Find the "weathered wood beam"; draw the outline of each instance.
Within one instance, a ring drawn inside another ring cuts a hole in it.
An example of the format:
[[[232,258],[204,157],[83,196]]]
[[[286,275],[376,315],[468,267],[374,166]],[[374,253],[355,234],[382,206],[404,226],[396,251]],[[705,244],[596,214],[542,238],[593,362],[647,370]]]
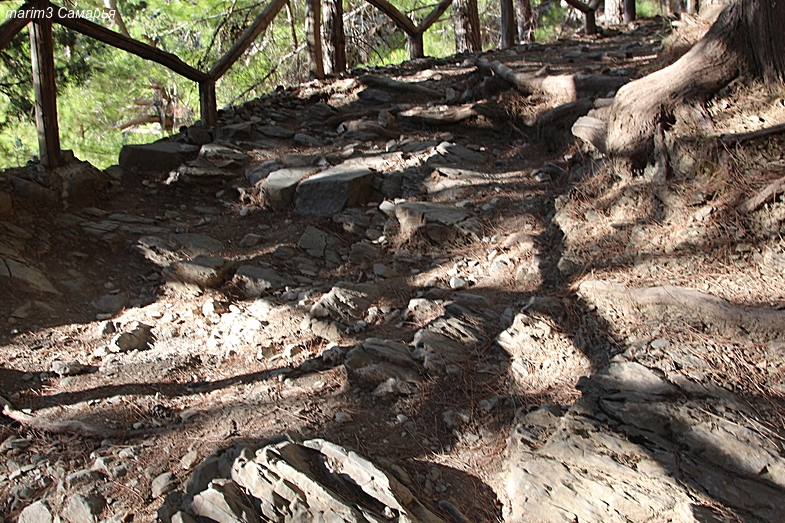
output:
[[[215,80],[209,78],[199,83],[200,103],[201,121],[206,126],[214,126],[217,122],[217,110],[216,87]]]
[[[305,25],[306,39],[309,55],[309,67],[311,76],[320,79],[324,79],[324,67],[321,32],[321,0],[306,0]]]
[[[433,10],[423,19],[421,21],[418,28],[420,32],[424,32],[430,28],[444,13],[447,9],[452,4],[452,0],[441,0]]]
[[[346,47],[345,34],[343,20],[343,5],[342,0],[325,0],[324,32],[325,38],[325,72],[332,73],[340,73],[346,71]]]
[[[187,64],[175,55],[128,37],[82,18],[63,16],[58,6],[49,3],[52,8],[53,16],[52,20],[66,27],[107,44],[148,60],[161,64],[176,73],[195,82],[200,82],[207,79],[208,75]]]
[[[386,0],[366,0],[367,2],[381,11],[393,20],[393,22],[409,36],[415,36],[419,31],[410,18],[401,12]]]
[[[57,168],[60,163],[60,142],[57,115],[56,87],[52,31],[52,20],[43,18],[29,23],[29,31],[35,102],[35,114],[41,164],[49,168]]]
[[[215,80],[220,79],[244,53],[258,36],[265,31],[268,26],[286,3],[286,0],[271,0],[260,14],[233,45],[213,66],[208,73],[209,77]]]
[[[4,23],[0,24],[0,49],[5,48],[18,33],[27,25],[31,18],[25,16],[17,17],[16,15],[29,10],[35,6],[37,2],[27,2],[17,9],[13,18],[8,18]]]

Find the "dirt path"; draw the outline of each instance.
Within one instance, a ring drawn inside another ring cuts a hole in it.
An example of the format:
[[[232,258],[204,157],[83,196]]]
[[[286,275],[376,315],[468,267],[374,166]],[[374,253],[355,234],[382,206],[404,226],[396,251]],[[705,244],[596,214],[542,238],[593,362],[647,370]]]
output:
[[[0,493],[7,520],[43,521],[55,513],[70,522],[189,519],[180,511],[206,516],[191,500],[203,490],[228,502],[235,482],[217,482],[266,443],[323,439],[356,451],[396,478],[437,518],[461,521],[775,521],[785,517],[782,446],[780,312],[783,297],[781,200],[741,218],[731,212],[737,195],[716,171],[707,179],[676,177],[665,184],[615,185],[599,157],[570,138],[569,128],[583,102],[551,114],[552,100],[516,91],[466,56],[364,72],[421,86],[381,87],[358,72],[353,76],[279,92],[223,113],[224,126],[207,135],[193,127],[166,151],[129,151],[124,168],[107,170],[109,188],[92,201],[52,206],[44,176],[32,169],[2,174],[2,229],[0,371],[2,395],[15,408],[4,417]],[[659,44],[657,23],[615,37],[529,46],[486,56],[523,73],[600,74],[616,79],[644,69]],[[781,144],[774,138],[760,145],[750,169],[771,165]],[[143,167],[191,153],[195,158],[182,167],[156,171]],[[232,507],[223,521],[251,521]],[[745,307],[746,323],[734,321],[735,306]]]

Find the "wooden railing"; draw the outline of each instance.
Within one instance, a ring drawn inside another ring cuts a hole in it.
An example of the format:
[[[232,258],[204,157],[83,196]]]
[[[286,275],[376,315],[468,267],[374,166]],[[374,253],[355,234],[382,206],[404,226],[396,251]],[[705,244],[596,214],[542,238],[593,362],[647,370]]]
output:
[[[199,85],[201,119],[206,126],[217,124],[216,83],[234,64],[267,28],[288,0],[271,0],[227,52],[222,55],[208,71],[203,72],[187,64],[174,54],[161,50],[92,22],[46,0],[31,0],[24,4],[0,26],[0,49],[4,48],[24,27],[29,26],[35,101],[35,109],[40,158],[44,166],[54,168],[61,163],[61,155],[57,111],[52,25],[56,23],[117,48],[162,65]],[[306,37],[312,77],[323,78],[325,73],[324,48],[327,49],[327,70],[333,74],[346,70],[342,0],[306,0]],[[454,0],[440,0],[431,12],[417,24],[387,0],[365,0],[386,15],[408,36],[410,55],[413,59],[424,57],[423,35],[445,12]],[[480,51],[479,20],[476,0],[455,0],[456,45],[458,51],[467,50]],[[512,11],[512,0],[502,0],[502,48],[514,45],[515,17]],[[326,7],[325,33],[328,37],[323,47],[321,21],[322,1]]]

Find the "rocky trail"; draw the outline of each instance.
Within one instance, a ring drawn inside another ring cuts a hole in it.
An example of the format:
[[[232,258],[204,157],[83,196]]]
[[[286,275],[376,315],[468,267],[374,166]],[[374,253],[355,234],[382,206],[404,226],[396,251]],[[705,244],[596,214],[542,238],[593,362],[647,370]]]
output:
[[[76,161],[51,174],[33,164],[0,174],[0,393],[4,416],[0,420],[0,521],[89,523],[135,521],[249,523],[261,521],[564,522],[765,522],[785,520],[785,381],[785,263],[782,136],[775,134],[717,148],[708,143],[662,178],[655,172],[633,181],[614,179],[600,152],[572,137],[571,128],[580,116],[603,117],[616,88],[656,67],[666,22],[654,20],[602,36],[520,46],[512,50],[415,61],[288,88],[222,112],[219,128],[190,127],[165,142],[123,148],[118,165],[102,171]],[[783,96],[763,95],[759,86],[736,85],[709,107],[716,135],[758,130],[785,119]],[[690,130],[673,128],[673,139],[694,143]]]

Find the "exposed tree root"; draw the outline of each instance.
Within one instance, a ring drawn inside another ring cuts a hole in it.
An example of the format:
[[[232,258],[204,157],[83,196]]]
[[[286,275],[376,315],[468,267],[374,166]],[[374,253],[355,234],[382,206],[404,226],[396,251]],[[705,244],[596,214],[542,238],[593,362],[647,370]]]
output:
[[[529,75],[515,72],[511,69],[497,61],[490,62],[485,58],[480,58],[475,63],[479,69],[489,70],[504,80],[514,85],[525,94],[542,94],[548,97],[555,104],[572,102],[582,98],[594,98],[604,96],[608,93],[618,89],[630,80],[626,77],[613,77],[602,75],[556,75],[542,76],[537,74]]]
[[[610,307],[627,314],[640,314],[649,318],[667,318],[678,319],[691,325],[701,325],[711,331],[738,334],[739,330],[766,339],[779,338],[785,329],[785,311],[735,305],[721,298],[692,289],[670,286],[631,288],[619,283],[594,280],[588,280],[580,284],[580,294],[591,303],[599,306]]]

